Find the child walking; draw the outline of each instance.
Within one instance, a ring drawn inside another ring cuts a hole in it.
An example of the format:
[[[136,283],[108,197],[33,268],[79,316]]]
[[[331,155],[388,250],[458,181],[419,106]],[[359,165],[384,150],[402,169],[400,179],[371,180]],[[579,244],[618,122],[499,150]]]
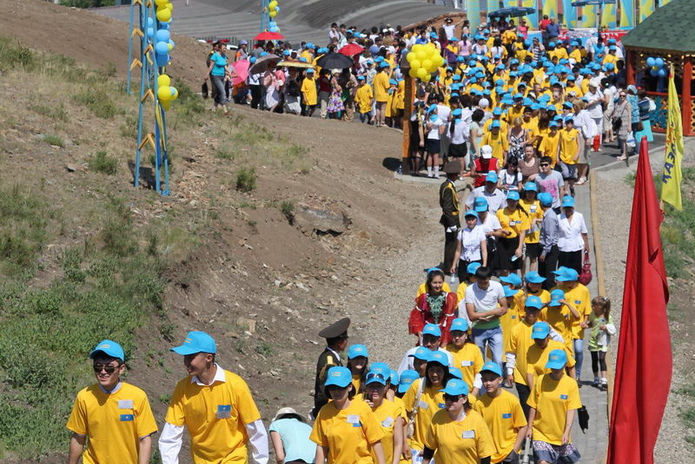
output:
[[[589,349],[592,361],[592,368],[594,376],[593,386],[598,388],[603,391],[607,390],[607,381],[606,374],[607,368],[605,358],[611,336],[617,333],[610,311],[611,305],[610,299],[602,296],[596,296],[591,303],[592,311],[589,317],[589,326],[591,329],[589,340]]]

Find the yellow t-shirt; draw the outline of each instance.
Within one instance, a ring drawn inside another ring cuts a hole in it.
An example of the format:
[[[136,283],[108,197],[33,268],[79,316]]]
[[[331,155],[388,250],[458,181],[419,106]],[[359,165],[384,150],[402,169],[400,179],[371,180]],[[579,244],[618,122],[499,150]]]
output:
[[[373,79],[372,84],[374,91],[374,97],[377,102],[384,103],[389,100],[390,76],[385,72],[380,70]]]
[[[550,352],[554,350],[564,350],[567,354],[568,359],[567,363],[567,367],[572,368],[575,364],[575,360],[571,353],[563,343],[550,339],[549,339],[546,348],[541,348],[534,342],[528,349],[526,357],[527,367],[527,374],[532,374],[534,377],[534,385],[537,381],[539,376],[550,372],[550,369],[545,368]]]
[[[500,126],[500,135],[503,135],[506,142],[508,130],[509,124],[504,120],[499,118]],[[491,126],[492,122],[496,119],[492,118],[486,121],[483,126],[483,130],[485,134],[491,133]]]
[[[480,349],[473,343],[467,342],[459,349],[452,343],[446,346],[445,350],[452,354],[453,360],[453,365],[461,370],[463,376],[463,380],[467,383],[470,392],[472,389],[475,376],[482,369],[484,362]]]
[[[383,439],[385,435],[375,415],[366,402],[352,400],[347,408],[339,411],[332,402],[322,407],[314,424],[310,439],[318,445],[328,447],[327,464],[374,464],[373,458],[370,451],[371,445]]]
[[[445,407],[443,393],[440,391],[443,387],[426,386],[420,397],[418,404],[418,412],[415,421],[415,428],[413,436],[411,439],[411,449],[424,450],[424,441],[427,435],[432,419],[437,411]],[[416,379],[405,394],[403,398],[408,414],[412,412],[416,402],[417,394],[419,390],[422,379]]]
[[[529,222],[528,215],[518,208],[512,211],[507,207],[497,210],[496,214],[503,230],[511,231],[511,235],[506,236],[506,238],[516,238],[522,231],[526,231],[529,227]]]
[[[566,86],[565,91],[565,95],[569,95],[570,92],[574,92],[577,98],[582,98],[584,94],[584,93],[581,88],[581,87],[575,84],[575,85],[570,86]]]
[[[373,94],[372,88],[369,85],[365,84],[358,87],[355,96],[355,102],[357,103],[358,107],[360,113],[368,113],[372,110]]]
[[[485,131],[481,141],[481,145],[490,145],[492,148],[492,156],[496,158],[501,162],[504,160],[504,152],[507,152],[509,148],[506,132],[501,131],[496,135],[489,131]],[[506,124],[503,121],[502,124]]]
[[[559,130],[554,136],[549,130],[544,136],[539,149],[541,156],[549,156],[552,160],[551,165],[554,167],[558,160],[558,152],[560,140]]]
[[[401,408],[393,402],[387,400],[383,400],[381,405],[377,408],[372,410],[376,419],[381,428],[384,433],[384,437],[381,441],[383,448],[386,464],[393,464],[394,453],[401,454],[402,450],[394,450],[394,430],[397,419],[402,418],[404,414]],[[372,448],[370,448],[374,462],[378,462]]]
[[[505,346],[505,352],[514,354],[516,359],[514,374],[514,381],[523,385],[527,385],[526,375],[527,369],[526,354],[533,341],[531,337],[533,327],[523,320],[511,329],[511,334]]]
[[[361,387],[362,377],[360,374],[352,374],[352,384],[355,389],[355,392],[359,392],[361,391]]]
[[[174,391],[166,416],[166,422],[176,426],[186,426],[191,438],[191,451],[194,464],[206,464],[212,462],[246,462],[248,453],[247,446],[248,436],[245,426],[261,418],[246,382],[239,376],[224,369],[225,382],[216,381],[210,386],[204,386],[192,381],[190,376],[180,380]]]
[[[569,350],[571,354],[573,350],[572,333],[572,315],[570,310],[565,305],[552,307],[548,306],[543,308],[539,316],[539,320],[547,322],[552,328],[562,336],[565,342],[565,345]]]
[[[518,430],[527,425],[527,421],[518,398],[509,392],[500,389],[500,393],[498,397],[493,398],[486,394],[480,397],[474,406],[474,410],[478,412],[483,418],[491,434],[496,450],[490,459],[494,463],[498,463],[504,460],[512,451],[517,438]]]
[[[580,320],[571,315],[572,325],[572,339],[584,339],[584,330],[579,323],[591,314],[591,296],[588,288],[579,282],[574,289],[570,289],[561,284],[557,288],[562,289],[565,293],[565,299],[576,308],[581,317]]]
[[[532,295],[535,296],[539,297],[544,304],[548,304],[549,303],[551,299],[550,294],[547,290],[543,289],[537,292],[531,292],[531,291],[527,289],[524,293],[524,297],[523,299],[522,306],[525,306],[525,302],[527,297]]]
[[[508,109],[506,115],[506,120],[510,125],[513,124],[514,119],[518,117],[518,118],[522,118],[523,117],[524,109],[525,109],[523,105],[522,104],[519,108],[515,105],[509,108]],[[522,122],[522,126],[523,128],[523,124]]]
[[[615,64],[618,60],[618,59],[617,55],[613,55],[609,53],[607,53],[604,57],[602,64],[605,65],[608,63],[612,63]]]
[[[543,220],[544,213],[538,200],[534,200],[530,202],[522,198],[520,202],[521,205],[528,214],[529,220],[529,229],[526,234],[525,243],[539,243],[540,237],[540,223],[534,223],[535,220],[539,219]]]
[[[457,296],[457,305],[461,303],[465,298],[465,292],[468,286],[466,282],[460,282],[457,288],[456,294]]]
[[[453,464],[478,464],[481,458],[491,456],[496,452],[492,437],[484,420],[477,411],[470,409],[462,421],[453,421],[446,410],[440,410],[435,415],[429,428],[425,443],[428,448],[435,450],[434,461],[438,463]]]
[[[503,346],[505,346],[511,334],[512,328],[520,322],[520,312],[516,303],[517,299],[515,294],[515,296],[512,300],[512,304],[508,303],[508,309],[506,313],[502,317],[501,315],[499,319],[503,337]],[[519,291],[517,295],[524,292]]]
[[[581,63],[582,59],[581,49],[576,49],[569,53],[569,58],[574,60],[577,64]]]
[[[317,94],[316,79],[312,78],[306,77],[302,82],[301,90],[303,97],[304,104],[307,105],[312,106],[317,104]]]
[[[578,155],[579,143],[579,131],[575,129],[568,130],[564,128],[560,133],[560,148],[559,152],[560,160],[566,164],[571,165],[578,163],[576,157]]]
[[[547,442],[553,445],[561,445],[566,423],[566,416],[568,409],[580,409],[582,405],[576,381],[567,375],[563,375],[559,381],[555,381],[548,375],[544,375],[537,380],[527,402],[530,407],[537,409],[533,425],[533,439]]]
[[[426,292],[426,283],[422,283],[418,288],[417,292],[416,299]],[[446,282],[444,282],[442,288],[444,292],[450,293],[451,291],[449,284]]]
[[[115,462],[129,464],[138,464],[139,439],[157,432],[157,426],[144,390],[122,381],[120,388],[114,394],[105,393],[97,383],[81,390],[77,395],[66,426],[70,431],[88,437],[89,445],[83,454],[83,463],[88,464],[108,463]]]

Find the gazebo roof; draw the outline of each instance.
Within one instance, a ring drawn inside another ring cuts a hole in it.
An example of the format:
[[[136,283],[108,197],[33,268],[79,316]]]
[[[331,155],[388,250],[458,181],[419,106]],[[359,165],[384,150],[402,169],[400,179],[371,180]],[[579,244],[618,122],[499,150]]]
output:
[[[622,44],[630,48],[639,48],[687,53],[695,53],[695,28],[692,21],[692,17],[695,4],[692,0],[674,0],[659,8],[646,19],[627,34],[621,38]]]

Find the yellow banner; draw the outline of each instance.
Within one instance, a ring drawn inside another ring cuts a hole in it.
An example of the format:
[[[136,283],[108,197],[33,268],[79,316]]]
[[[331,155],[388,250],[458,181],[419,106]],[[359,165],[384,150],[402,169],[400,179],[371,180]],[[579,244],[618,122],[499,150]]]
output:
[[[677,210],[682,211],[681,184],[682,177],[681,166],[682,157],[684,152],[683,133],[680,104],[677,91],[675,86],[673,66],[671,67],[669,79],[668,100],[668,124],[666,136],[666,141],[664,167],[662,177],[662,183],[661,200],[669,203],[674,206]]]

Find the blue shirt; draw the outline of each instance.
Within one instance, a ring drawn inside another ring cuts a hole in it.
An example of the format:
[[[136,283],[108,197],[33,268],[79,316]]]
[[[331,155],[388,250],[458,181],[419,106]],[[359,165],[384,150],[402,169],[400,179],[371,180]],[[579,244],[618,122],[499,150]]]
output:
[[[285,453],[285,462],[289,462],[297,460],[302,460],[308,463],[315,463],[316,444],[309,439],[312,430],[311,426],[292,417],[287,418],[282,418],[272,422],[269,427],[269,432],[275,432],[280,435]]]
[[[223,56],[216,52],[210,57],[211,61],[214,65],[210,75],[217,76],[225,76],[225,68],[227,64],[227,57]]]

